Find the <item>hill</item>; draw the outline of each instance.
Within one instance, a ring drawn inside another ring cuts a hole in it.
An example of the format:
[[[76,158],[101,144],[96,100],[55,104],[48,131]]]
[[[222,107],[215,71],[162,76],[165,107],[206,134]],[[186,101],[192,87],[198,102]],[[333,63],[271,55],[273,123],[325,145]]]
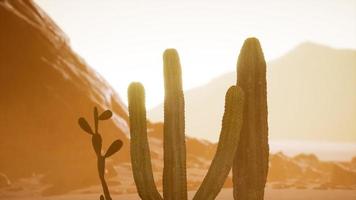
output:
[[[106,147],[115,139],[119,138],[124,141],[124,148],[114,159],[129,161],[127,110],[114,90],[74,52],[70,48],[69,40],[57,25],[35,4],[31,1],[13,0],[15,1],[0,1],[0,83],[1,87],[0,110],[0,132],[1,136],[0,145],[0,172],[6,174],[10,180],[14,180],[26,177],[41,176],[43,181],[49,185],[48,193],[60,193],[71,189],[90,185],[97,182],[96,163],[91,145],[91,138],[80,129],[77,122],[78,118],[82,116],[91,119],[93,106],[97,106],[101,110],[111,108],[114,113],[114,119],[104,123],[100,130],[104,135],[104,146]],[[108,168],[113,169],[112,164],[108,164]]]
[[[267,67],[269,127],[270,139],[296,139],[303,140],[356,142],[356,50],[336,49],[322,45],[309,42],[305,42],[296,47],[278,59],[268,62]],[[229,86],[236,82],[235,71],[220,76],[212,80],[206,85],[185,91],[186,113],[186,126],[187,134],[196,137],[217,141],[223,112],[224,95]],[[149,118],[154,121],[162,121],[163,117],[162,104],[149,111]]]

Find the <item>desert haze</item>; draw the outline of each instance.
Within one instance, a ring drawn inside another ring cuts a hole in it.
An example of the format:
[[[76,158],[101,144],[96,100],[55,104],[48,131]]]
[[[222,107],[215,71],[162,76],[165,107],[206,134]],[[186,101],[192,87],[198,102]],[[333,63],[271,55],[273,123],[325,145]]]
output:
[[[356,50],[346,49],[335,49],[324,45],[306,42],[299,45],[281,57],[268,63],[267,74],[268,87],[269,131],[271,140],[305,140],[319,142],[356,142],[356,91]],[[223,112],[224,98],[224,93],[228,87],[236,81],[235,73],[231,72],[214,79],[209,83],[200,87],[186,91],[185,94],[186,102],[187,134],[197,137],[202,135],[212,141],[217,141],[221,117]],[[163,117],[163,107],[161,105],[149,111],[149,116],[152,121],[161,121]],[[200,120],[207,122],[202,126],[195,122]]]
[[[0,199],[13,200],[27,199],[62,200],[76,199],[81,200],[97,199],[102,192],[96,166],[96,155],[100,161],[101,152],[98,147],[107,150],[114,141],[122,141],[107,157],[105,175],[113,199],[139,199],[132,171],[130,145],[129,110],[115,90],[78,55],[71,48],[67,36],[45,12],[32,1],[6,0],[0,2],[0,81],[2,97],[0,99],[0,125],[1,129],[0,152]],[[271,146],[276,141],[291,140],[283,143],[281,150],[286,150],[285,146],[293,146],[291,141],[305,140],[315,142],[350,142],[343,159],[335,159],[342,153],[336,153],[333,159],[313,154],[299,146],[292,154],[275,151],[264,157],[264,164],[269,166],[265,196],[266,200],[288,199],[292,200],[311,199],[319,200],[356,199],[356,153],[352,155],[355,151],[356,88],[356,50],[336,49],[309,42],[300,45],[280,58],[267,63],[269,119]],[[187,187],[189,199],[196,193],[210,167],[218,146],[215,142],[219,136],[224,105],[224,97],[229,85],[236,83],[235,72],[214,79],[208,84],[185,92],[187,136],[180,141],[186,144],[186,159]],[[140,124],[147,129],[150,158],[152,162],[152,173],[157,190],[160,194],[164,189],[162,182],[165,137],[160,108],[155,108],[148,114],[152,120]],[[227,179],[222,183],[224,188],[215,199],[232,199],[233,174],[226,171]],[[80,129],[77,122],[80,117],[88,121],[79,120],[82,126],[92,137],[100,132],[102,138],[92,150],[91,137]],[[87,127],[87,123],[97,125],[98,112],[107,114],[101,117],[100,128],[95,133]],[[197,137],[202,133],[206,134],[209,141]],[[336,147],[327,153],[338,152]],[[262,145],[262,152],[267,149],[267,145]],[[94,106],[94,112],[95,120],[91,120]],[[230,144],[226,137],[224,144]],[[256,43],[257,39],[249,39]],[[101,168],[101,176],[105,171]]]

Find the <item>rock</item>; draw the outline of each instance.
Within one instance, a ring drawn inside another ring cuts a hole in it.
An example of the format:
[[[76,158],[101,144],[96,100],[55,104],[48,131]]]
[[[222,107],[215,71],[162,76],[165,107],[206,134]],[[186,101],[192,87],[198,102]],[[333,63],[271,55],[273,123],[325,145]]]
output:
[[[1,173],[0,174],[0,188],[2,188],[10,186],[11,184],[10,180],[9,180],[5,174]]]
[[[331,176],[330,182],[332,185],[341,186],[345,186],[356,185],[356,172],[348,169],[340,164],[334,164],[334,167]]]
[[[0,36],[0,53],[1,57],[0,62],[0,81],[2,97],[0,101],[1,118],[0,123],[2,133],[0,147],[0,171],[4,173],[13,181],[25,177],[29,177],[33,173],[44,174],[43,182],[52,185],[49,194],[57,194],[98,183],[95,155],[91,146],[91,138],[79,128],[77,121],[82,116],[91,119],[93,107],[97,106],[101,111],[110,108],[114,114],[113,120],[106,121],[100,128],[105,148],[116,139],[121,139],[124,143],[122,150],[113,157],[114,162],[129,161],[129,146],[127,121],[128,117],[126,108],[112,88],[74,52],[70,48],[69,40],[57,25],[31,0],[0,1],[0,17],[1,21]]]
[[[276,181],[285,181],[289,179],[294,179],[298,178],[303,175],[302,174],[302,168],[296,163],[291,159],[284,155],[284,154],[280,152],[270,156],[270,163],[268,175],[267,179],[271,182]]]
[[[316,155],[312,154],[306,154],[302,153],[297,155],[292,159],[298,162],[302,162],[309,165],[309,166],[312,165],[316,165],[320,162],[318,158],[317,159]]]

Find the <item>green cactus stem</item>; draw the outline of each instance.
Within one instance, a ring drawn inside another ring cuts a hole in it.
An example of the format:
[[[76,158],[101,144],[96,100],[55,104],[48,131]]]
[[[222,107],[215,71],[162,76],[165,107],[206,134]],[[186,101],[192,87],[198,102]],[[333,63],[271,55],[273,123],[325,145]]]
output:
[[[174,49],[167,49],[164,53],[163,57],[164,65],[165,100],[164,103],[164,159],[163,182],[163,195],[164,199],[175,200],[187,200],[187,189],[186,166],[186,156],[185,133],[185,126],[184,122],[185,118],[184,109],[184,97],[182,89],[181,67],[177,51]]]
[[[264,190],[267,176],[269,152],[268,139],[267,106],[266,71],[266,64],[259,41],[255,38],[248,38],[244,43],[239,56],[237,64],[237,84],[244,90],[245,96],[245,100],[243,117],[244,121],[242,126],[240,142],[235,157],[233,167],[233,191],[235,200],[263,200],[264,196]]]
[[[150,152],[147,135],[147,124],[146,115],[145,100],[144,87],[139,83],[131,83],[128,89],[128,105],[129,109],[130,129],[130,134],[131,138],[130,143],[130,148],[132,169],[134,178],[139,195],[142,200],[161,200],[162,198],[155,185],[152,169],[150,154]]]
[[[229,88],[225,98],[225,109],[217,151],[208,172],[196,194],[193,200],[214,200],[221,189],[233,165],[234,198],[241,200],[262,200],[268,167],[267,109],[266,88],[266,66],[260,46],[257,39],[248,39],[242,49],[238,63],[238,84]],[[173,49],[169,49],[164,52],[164,73],[165,91],[164,114],[164,160],[163,183],[163,199],[172,200],[187,200],[186,160],[184,125],[184,98],[182,88],[181,68],[177,52]],[[129,88],[129,103],[131,142],[131,159],[135,181],[141,199],[162,199],[154,184],[153,174],[147,135],[145,102],[143,85],[137,83],[132,83]],[[84,124],[83,129],[90,133],[91,129]]]
[[[194,200],[212,200],[216,198],[222,187],[231,169],[233,163],[234,155],[237,149],[239,141],[240,135],[240,130],[242,126],[243,121],[242,117],[243,113],[244,95],[242,89],[237,86],[231,86],[227,92],[225,98],[225,111],[223,116],[222,125],[217,151],[210,167],[207,174],[204,179],[200,187],[194,197]]]

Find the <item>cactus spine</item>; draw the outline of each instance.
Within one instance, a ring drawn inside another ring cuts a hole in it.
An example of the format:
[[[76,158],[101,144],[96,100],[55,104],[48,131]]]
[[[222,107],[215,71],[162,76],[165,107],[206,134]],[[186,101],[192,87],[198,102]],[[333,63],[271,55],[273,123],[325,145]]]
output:
[[[144,90],[143,86],[139,83],[131,83],[128,89],[129,114],[130,118],[130,131],[131,135],[130,146],[132,169],[138,192],[141,199],[148,200],[158,200],[162,199],[162,198],[157,189],[154,181],[151,162],[149,144],[148,144],[146,120],[145,97]]]
[[[94,132],[93,130],[85,118],[81,117],[78,121],[80,127],[86,132],[92,136],[92,145],[94,150],[97,157],[97,165],[99,176],[102,186],[104,194],[100,196],[100,200],[112,200],[105,178],[105,164],[106,158],[110,157],[111,156],[121,149],[121,148],[123,144],[121,140],[115,140],[109,147],[104,155],[102,155],[102,138],[98,131],[99,123],[100,120],[106,120],[112,117],[112,112],[109,110],[104,111],[103,113],[99,115],[96,107],[94,107],[94,112],[93,110],[95,127]]]
[[[182,89],[181,68],[178,55],[175,49],[167,49],[164,53],[163,57],[164,65],[165,100],[164,103],[164,158],[163,181],[163,195],[164,199],[175,200],[187,200],[187,189],[186,166],[186,156],[185,133],[185,126],[184,122],[185,118],[184,107],[184,98]]]
[[[266,181],[268,168],[268,158],[269,154],[268,139],[267,108],[266,69],[266,64],[259,41],[255,38],[248,38],[244,43],[239,56],[237,64],[237,84],[241,86],[245,94],[245,100],[243,117],[244,121],[242,126],[240,142],[235,157],[233,167],[233,191],[235,200],[263,200],[264,196],[264,189]]]
[[[222,122],[222,125],[217,151],[207,174],[204,179],[199,189],[195,195],[194,200],[214,200],[223,186],[224,182],[230,171],[231,167],[233,163],[234,154],[236,151],[239,141],[240,135],[240,131],[243,121],[242,117],[243,109],[244,97],[243,92],[241,88],[235,86],[231,86],[227,92],[225,98],[225,110]]]
[[[163,199],[172,200],[187,200],[186,169],[186,156],[184,126],[184,98],[182,88],[181,69],[177,52],[173,49],[167,49],[164,54],[165,101],[164,106],[164,161],[163,184]],[[244,98],[242,89],[238,86],[231,86],[226,95],[225,111],[222,124],[222,128],[217,151],[211,166],[207,174],[194,199],[197,200],[207,200],[214,199],[220,191],[227,176],[231,168],[236,150],[239,142],[239,136],[242,125]],[[147,138],[145,109],[144,102],[144,90],[142,85],[138,83],[132,83],[128,88],[131,143],[131,157],[134,176],[136,185],[140,196],[143,200],[156,199],[162,199],[154,184],[151,163],[149,156],[149,148]]]

